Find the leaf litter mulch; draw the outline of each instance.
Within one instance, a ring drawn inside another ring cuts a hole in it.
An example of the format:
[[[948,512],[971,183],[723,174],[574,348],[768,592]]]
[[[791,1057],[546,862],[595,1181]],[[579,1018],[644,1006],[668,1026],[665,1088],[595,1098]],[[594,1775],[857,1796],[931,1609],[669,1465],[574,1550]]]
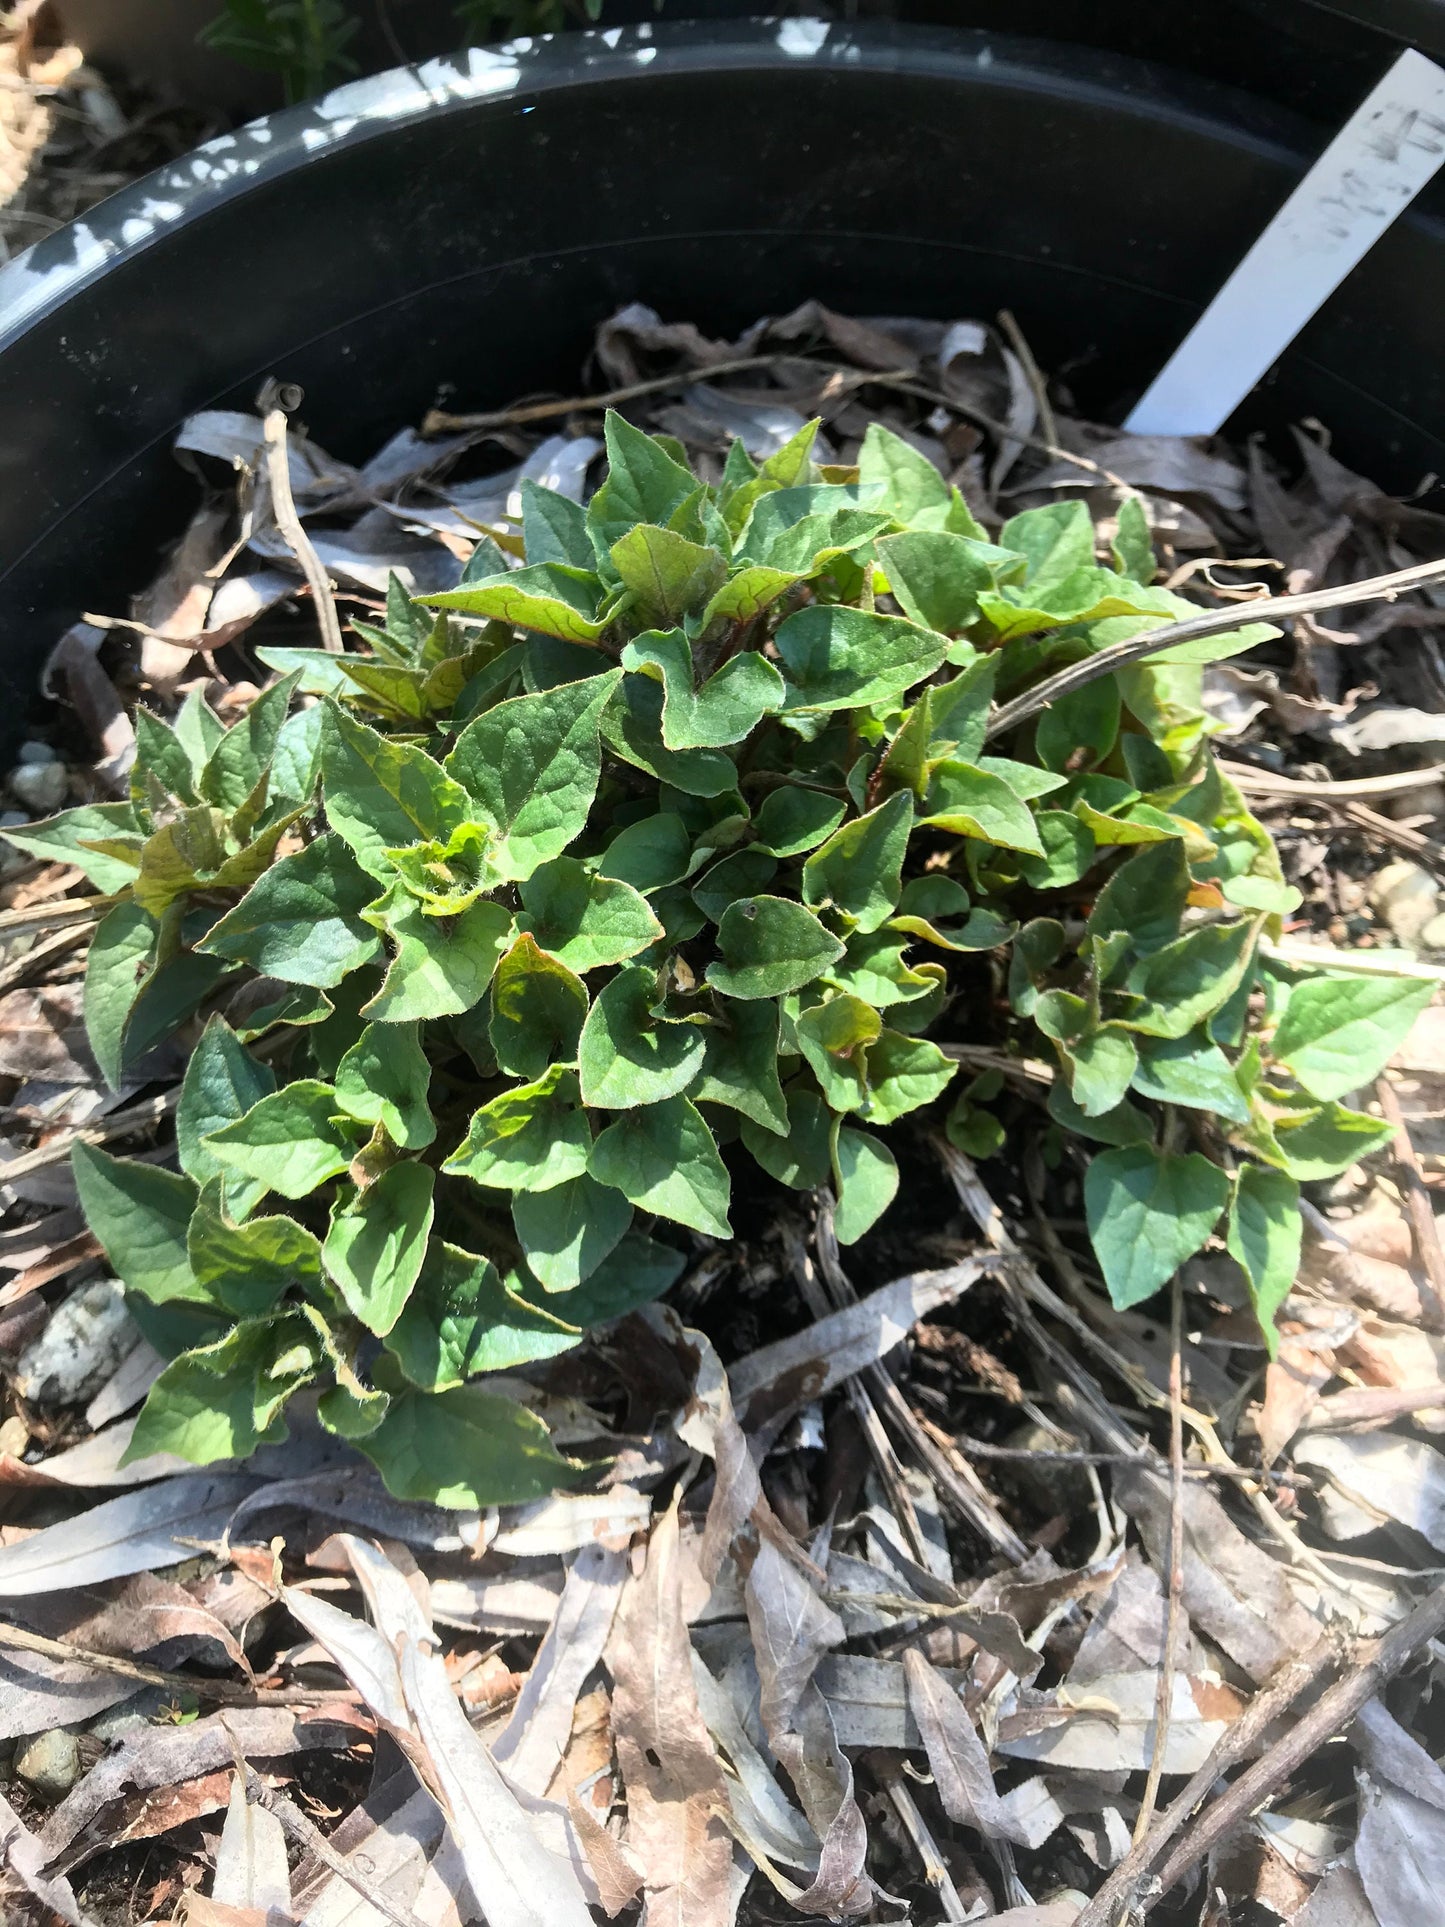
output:
[[[559,1442],[607,1463],[592,1492],[475,1515],[395,1501],[360,1457],[316,1427],[225,1471],[122,1458],[139,1403],[159,1370],[81,1220],[66,1154],[82,1140],[162,1159],[184,1053],[165,1046],[109,1093],[89,1055],[80,1012],[85,943],[100,911],[77,871],[6,855],[0,896],[0,1096],[4,1099],[0,1462],[0,1817],[6,1921],[190,1921],[194,1927],[578,1927],[602,1913],[695,1927],[841,1918],[1113,1927],[1116,1921],[1418,1927],[1445,1891],[1445,1736],[1432,1706],[1445,1619],[1445,1268],[1433,1197],[1445,1180],[1445,1010],[1426,1010],[1372,1099],[1397,1126],[1397,1153],[1312,1190],[1303,1262],[1269,1363],[1232,1261],[1216,1248],[1190,1262],[1159,1315],[1111,1310],[1087,1253],[1076,1169],[1059,1159],[1043,1109],[1049,1067],[974,1049],[1006,1082],[1007,1148],[981,1166],[921,1130],[903,1148],[907,1205],[841,1261],[825,1199],[757,1194],[732,1245],[695,1237],[691,1265],[668,1296],[525,1375]],[[187,422],[176,449],[204,490],[192,525],[126,616],[95,612],[59,640],[11,789],[20,817],[124,793],[137,700],[168,713],[194,688],[229,718],[264,679],[255,647],[312,637],[307,571],[332,579],[344,617],[372,615],[394,570],[417,593],[451,586],[481,529],[505,535],[525,476],[581,498],[599,456],[600,393],[716,468],[734,434],[761,457],[820,414],[827,460],[850,461],[868,421],[880,418],[935,459],[988,527],[1024,506],[1080,495],[1104,529],[1127,494],[1145,503],[1167,581],[1210,607],[1343,586],[1441,554],[1445,519],[1343,469],[1318,426],[1299,432],[1288,468],[1267,448],[1128,436],[1075,419],[1012,327],[845,319],[812,303],[726,344],[634,305],[599,330],[587,394],[404,429],[360,469],[331,458],[293,423],[285,455],[302,537],[276,523],[260,416],[210,412]],[[1234,778],[1269,819],[1305,901],[1282,945],[1335,946],[1445,978],[1445,767],[1427,763],[1445,733],[1445,594],[1432,590],[1296,618],[1280,641],[1207,672],[1208,697]]]

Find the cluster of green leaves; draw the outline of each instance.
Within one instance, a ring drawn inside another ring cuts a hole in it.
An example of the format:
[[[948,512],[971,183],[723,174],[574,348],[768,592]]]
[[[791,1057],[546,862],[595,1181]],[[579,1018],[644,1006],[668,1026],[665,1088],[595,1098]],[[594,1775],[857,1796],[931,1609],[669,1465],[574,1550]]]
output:
[[[360,70],[348,50],[360,24],[343,0],[223,0],[223,12],[200,31],[200,43],[249,67],[279,75],[287,104],[306,100]]]
[[[278,75],[288,104],[310,99],[360,70],[349,50],[361,24],[346,0],[222,0],[223,10],[198,36],[202,44],[251,68]],[[455,0],[453,11],[463,45],[559,31],[572,24],[593,24],[602,17],[603,0]]]
[[[964,1079],[941,1038],[1049,1051],[1057,1064],[1045,1127],[1098,1143],[1084,1187],[1094,1248],[1117,1305],[1144,1300],[1220,1226],[1269,1327],[1297,1263],[1299,1182],[1331,1176],[1383,1142],[1387,1128],[1338,1101],[1374,1074],[1430,991],[1410,979],[1297,973],[1271,960],[1260,939],[1297,904],[1268,838],[1210,754],[1199,660],[1259,641],[1258,625],[1096,679],[1015,732],[1003,755],[985,749],[991,704],[1189,608],[1158,586],[1143,512],[1126,503],[1107,565],[1081,502],[1021,513],[992,542],[926,458],[875,424],[854,470],[818,469],[811,427],[759,466],[735,443],[717,486],[702,486],[669,440],[607,421],[608,474],[587,507],[525,483],[520,523],[481,540],[458,589],[413,603],[393,581],[383,628],[359,625],[356,652],[262,649],[279,678],[229,730],[193,695],[170,726],[142,711],[131,797],[9,833],[24,849],[77,862],[114,901],[89,952],[84,1009],[97,1058],[112,1082],[203,1006],[211,1012],[179,1093],[176,1171],[83,1148],[74,1163],[86,1215],[169,1365],[147,1400],[132,1448],[212,1460],[280,1436],[287,1398],[315,1387],[322,1422],[370,1453],[395,1491],[465,1505],[540,1491],[569,1474],[517,1387],[472,1382],[566,1349],[586,1328],[664,1290],[682,1264],[677,1228],[727,1239],[733,1179],[749,1165],[799,1192],[830,1187],[843,1243],[874,1226],[899,1188],[891,1126],[945,1097],[954,1141],[978,1155],[997,1148],[996,1078]]]

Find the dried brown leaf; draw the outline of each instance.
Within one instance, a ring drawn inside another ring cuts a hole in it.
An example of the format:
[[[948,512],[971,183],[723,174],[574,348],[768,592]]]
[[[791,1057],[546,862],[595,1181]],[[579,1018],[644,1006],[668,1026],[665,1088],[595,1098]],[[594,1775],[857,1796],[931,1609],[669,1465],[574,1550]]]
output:
[[[854,1791],[851,1765],[842,1751],[829,1706],[814,1679],[822,1659],[847,1636],[840,1618],[820,1599],[803,1572],[768,1539],[762,1539],[747,1576],[745,1598],[759,1683],[761,1717],[771,1750],[790,1777],[821,1847],[817,1877],[792,1903],[802,1912],[827,1914],[861,1914],[874,1904],[876,1891],[866,1871],[867,1834]]]
[[[1064,1819],[1062,1812],[1051,1800],[1044,1806],[1031,1799],[1022,1808],[1013,1795],[1000,1796],[996,1790],[987,1752],[960,1698],[920,1652],[907,1651],[903,1661],[911,1710],[921,1733],[938,1796],[946,1814],[958,1824],[1036,1851]]]
[[[1440,1895],[1445,1889],[1445,1815],[1436,1807],[1389,1783],[1376,1781],[1364,1771],[1357,1776],[1359,1823],[1355,1849],[1356,1870],[1380,1927],[1415,1927],[1439,1915]]]
[[[733,1844],[722,1818],[726,1803],[722,1770],[698,1704],[689,1639],[682,1611],[678,1516],[675,1507],[654,1524],[645,1569],[626,1586],[606,1658],[613,1681],[612,1732],[627,1798],[627,1851],[641,1871],[645,1893],[644,1920],[652,1927],[671,1921],[678,1927],[726,1927],[731,1919],[729,1886]]]
[[[1277,1356],[1269,1362],[1266,1373],[1265,1394],[1258,1421],[1261,1458],[1264,1465],[1271,1466],[1305,1422],[1335,1370],[1333,1353],[1307,1336],[1285,1335],[1281,1339]]]

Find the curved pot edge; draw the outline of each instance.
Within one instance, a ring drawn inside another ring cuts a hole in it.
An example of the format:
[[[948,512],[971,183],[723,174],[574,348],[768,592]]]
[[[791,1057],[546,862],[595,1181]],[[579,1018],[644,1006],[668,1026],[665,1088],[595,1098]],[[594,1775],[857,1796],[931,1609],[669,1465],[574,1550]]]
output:
[[[971,84],[1091,97],[1115,110],[1124,101],[1137,116],[1194,123],[1295,171],[1302,171],[1320,134],[1297,116],[1226,87],[1139,61],[1036,40],[891,23],[759,18],[735,22],[673,22],[541,36],[402,67],[347,83],[316,100],[260,117],[129,185],[0,268],[0,351],[120,260],[161,244],[219,204],[271,183],[322,155],[384,136],[390,130],[426,117],[570,87],[625,84],[646,74],[730,65],[741,71],[805,65],[967,78]]]

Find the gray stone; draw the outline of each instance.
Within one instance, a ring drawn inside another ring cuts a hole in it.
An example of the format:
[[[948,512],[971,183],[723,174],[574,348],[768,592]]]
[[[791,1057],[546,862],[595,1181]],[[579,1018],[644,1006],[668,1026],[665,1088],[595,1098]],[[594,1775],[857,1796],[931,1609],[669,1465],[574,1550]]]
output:
[[[16,874],[27,867],[32,860],[28,853],[6,842],[0,841],[0,879]],[[31,819],[27,813],[19,810],[8,810],[0,814],[0,832],[10,828],[27,825]]]
[[[140,1341],[140,1333],[126,1309],[121,1285],[114,1279],[98,1279],[78,1288],[54,1311],[43,1332],[22,1353],[15,1371],[14,1386],[22,1398],[39,1404],[60,1405],[76,1403],[92,1394]]]
[[[117,1704],[106,1709],[89,1722],[88,1730],[94,1737],[107,1745],[151,1724],[165,1706],[173,1702],[174,1695],[160,1687],[146,1687]]]
[[[8,784],[14,795],[27,807],[43,815],[57,811],[66,803],[69,792],[67,773],[63,765],[55,762],[41,764],[23,763],[11,771]]]
[[[51,745],[40,741],[29,740],[21,744],[17,752],[17,762],[21,765],[41,765],[59,762],[60,759]]]
[[[80,1775],[80,1752],[75,1736],[58,1727],[24,1742],[15,1755],[14,1770],[35,1792],[45,1798],[58,1800],[68,1793]]]

